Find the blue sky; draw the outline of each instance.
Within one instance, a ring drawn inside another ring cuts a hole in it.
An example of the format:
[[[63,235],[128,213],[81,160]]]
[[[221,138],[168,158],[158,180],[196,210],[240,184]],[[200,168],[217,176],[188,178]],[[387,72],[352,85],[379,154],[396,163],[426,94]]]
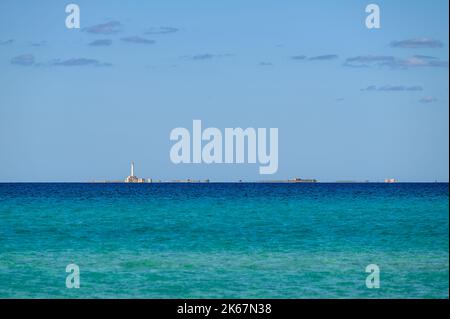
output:
[[[381,10],[381,29],[366,29],[365,24],[365,7],[370,1],[175,1],[73,1],[81,8],[81,30],[65,28],[65,1],[4,1],[0,4],[0,181],[86,181],[96,179],[123,179],[128,173],[130,161],[134,159],[138,176],[167,180],[179,178],[209,178],[216,181],[276,179],[297,177],[316,178],[322,181],[349,180],[380,180],[391,177],[404,181],[448,181],[449,152],[448,11],[448,1],[376,1]],[[201,119],[204,127],[279,127],[279,170],[274,176],[260,176],[256,164],[195,164],[173,165],[169,158],[169,132],[176,127],[191,128],[193,119]]]

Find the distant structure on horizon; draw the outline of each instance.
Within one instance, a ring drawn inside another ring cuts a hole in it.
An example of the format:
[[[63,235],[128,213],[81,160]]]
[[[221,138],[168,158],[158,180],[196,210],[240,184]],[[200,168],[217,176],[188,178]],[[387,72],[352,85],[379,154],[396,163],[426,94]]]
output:
[[[268,180],[256,181],[256,183],[318,183],[318,180],[314,179],[292,178],[294,179],[275,180]],[[239,179],[239,183],[242,183],[246,181],[240,180]]]
[[[174,183],[210,183],[210,180],[209,179],[203,180],[187,179],[183,180],[173,180],[169,182]]]
[[[307,179],[297,178],[293,178],[295,179],[288,180],[288,182],[293,183],[315,183],[318,181],[315,179]]]
[[[395,183],[398,181],[396,179],[392,178],[387,178],[389,179],[385,179],[384,182],[387,183]]]
[[[144,183],[146,182],[145,178],[140,178],[136,176],[135,177],[134,170],[134,162],[131,162],[131,172],[130,176],[129,176],[125,179],[125,183]]]

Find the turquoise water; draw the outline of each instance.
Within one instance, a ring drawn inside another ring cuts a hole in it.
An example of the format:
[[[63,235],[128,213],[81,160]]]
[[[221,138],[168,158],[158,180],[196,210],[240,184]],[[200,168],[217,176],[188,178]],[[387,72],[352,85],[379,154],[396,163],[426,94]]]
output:
[[[0,298],[303,298],[449,298],[449,185],[444,184],[241,184],[0,184]],[[66,264],[75,263],[80,267],[81,288],[66,289]],[[365,267],[370,264],[378,264],[380,272],[380,289],[367,289]]]

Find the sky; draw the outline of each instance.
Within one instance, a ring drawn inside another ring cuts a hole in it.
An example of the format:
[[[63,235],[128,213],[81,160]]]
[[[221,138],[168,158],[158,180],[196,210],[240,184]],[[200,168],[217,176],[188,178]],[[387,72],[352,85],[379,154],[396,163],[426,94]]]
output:
[[[191,178],[219,181],[315,178],[321,181],[381,181],[388,177],[403,181],[449,181],[449,96],[448,1],[376,1],[380,8],[381,29],[368,29],[365,24],[367,1],[352,0],[288,1],[249,0],[211,1],[192,0],[150,1],[87,0],[71,1],[80,7],[80,29],[66,29],[66,1],[23,1],[1,0],[0,5],[0,182],[122,180],[128,175],[130,162],[134,160],[136,176],[166,180]],[[169,139],[170,131],[177,127],[191,128],[194,119],[201,119],[203,127],[230,128],[279,128],[279,169],[274,175],[259,175],[258,164],[173,164],[168,154],[174,142]]]

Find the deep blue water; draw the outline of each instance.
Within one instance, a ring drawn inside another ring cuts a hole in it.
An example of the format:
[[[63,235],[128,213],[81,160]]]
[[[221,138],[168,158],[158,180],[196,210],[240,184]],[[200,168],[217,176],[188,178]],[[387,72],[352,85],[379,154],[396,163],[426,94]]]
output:
[[[217,298],[221,297],[272,298],[449,298],[449,187],[447,183],[411,184],[111,184],[56,184],[0,184],[0,298],[7,298]],[[81,288],[76,289],[65,288],[66,264],[75,263],[80,267]],[[365,266],[376,263],[380,269],[380,289],[367,289]]]

